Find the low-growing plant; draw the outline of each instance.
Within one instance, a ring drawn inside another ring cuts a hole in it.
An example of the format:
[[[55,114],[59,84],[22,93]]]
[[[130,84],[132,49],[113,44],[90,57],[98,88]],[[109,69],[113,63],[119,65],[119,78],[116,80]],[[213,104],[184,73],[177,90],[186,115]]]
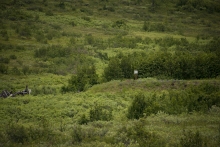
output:
[[[24,143],[29,141],[29,138],[27,129],[24,128],[24,126],[15,124],[10,124],[7,128],[6,133],[9,140],[13,142],[18,143],[24,144]]]
[[[83,134],[81,126],[77,125],[76,124],[73,128],[71,135],[72,139],[72,141],[71,139],[72,144],[76,144],[81,143],[84,137]]]
[[[10,62],[10,58],[6,57],[0,56],[0,63],[8,64]]]
[[[22,26],[21,29],[20,27],[18,31],[17,31],[20,36],[23,37],[29,38],[33,35],[32,34],[30,27],[26,25],[27,26]]]
[[[53,16],[54,14],[51,10],[47,10],[45,13],[46,16]]]
[[[77,71],[76,75],[72,75],[71,79],[68,82],[68,86],[63,86],[60,91],[64,93],[69,91],[78,92],[87,90],[87,88],[92,86],[98,83],[98,75],[96,74],[96,70],[94,65],[92,65],[88,67],[87,66],[83,66],[78,68]]]
[[[87,16],[82,16],[84,17],[80,17],[84,20],[90,22],[91,20],[91,18]]]
[[[198,131],[194,133],[191,131],[187,131],[187,133],[184,129],[183,136],[180,141],[180,143],[181,147],[203,147],[207,146],[206,143],[201,135],[202,134]]]
[[[85,36],[85,43],[91,45],[95,43],[95,38],[91,35],[93,34],[89,34]]]
[[[4,65],[5,64],[0,64],[0,73],[5,74],[9,73],[8,72],[8,66]]]
[[[76,26],[76,22],[72,21],[71,23],[70,21],[70,25],[74,26],[72,27]]]
[[[97,105],[95,105],[94,108],[91,109],[89,113],[90,119],[90,121],[96,121],[100,120],[104,121],[108,121],[112,119],[112,110],[108,110],[103,108],[103,106]]]
[[[113,28],[122,28],[126,29],[127,28],[127,24],[126,24],[125,20],[119,20],[115,21],[112,25]]]
[[[132,103],[128,109],[127,117],[130,119],[139,119],[139,118],[144,116],[144,113],[146,108],[148,104],[147,105],[146,99],[143,93],[139,93],[141,94],[136,95],[133,101],[132,102]]]
[[[85,124],[86,124],[90,121],[89,120],[86,116],[87,115],[83,114],[78,121],[78,122],[80,125]]]
[[[30,74],[31,72],[31,71],[29,67],[29,66],[24,65],[22,68],[22,71],[24,75]]]
[[[11,71],[13,74],[17,75],[21,75],[21,71],[17,68],[19,67],[14,66]]]
[[[10,55],[10,59],[14,59],[13,60],[17,59],[17,56],[15,54],[11,54],[13,55]]]
[[[143,146],[156,147],[160,146],[161,147],[165,147],[166,145],[166,143],[162,136],[159,135],[154,132],[147,131],[145,128],[145,123],[141,122],[145,120],[140,120],[133,122],[133,123],[130,127],[128,124],[127,126],[123,126],[119,129],[114,137],[115,139],[114,141],[118,144],[119,142],[123,144],[124,145],[128,145],[126,146],[133,145],[137,145],[141,147]]]
[[[51,94],[56,95],[57,93],[56,89],[52,87],[48,86],[44,86],[40,87],[34,87],[34,90],[33,88],[31,94],[35,96],[40,95],[46,95]]]

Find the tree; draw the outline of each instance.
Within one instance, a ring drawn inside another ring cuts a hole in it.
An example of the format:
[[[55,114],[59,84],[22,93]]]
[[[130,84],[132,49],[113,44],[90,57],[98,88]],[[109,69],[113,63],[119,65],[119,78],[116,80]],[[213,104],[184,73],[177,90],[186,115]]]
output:
[[[128,111],[127,118],[132,119],[139,119],[139,118],[144,116],[144,112],[147,106],[147,103],[146,103],[144,94],[141,93],[137,95],[133,101],[131,105],[128,109]]]
[[[120,64],[122,72],[124,78],[131,78],[133,75],[133,70],[134,70],[132,66],[132,62],[129,56],[123,56],[121,60],[121,64]]]
[[[112,80],[115,79],[113,80],[121,79],[123,77],[122,70],[120,66],[120,60],[116,57],[114,58],[112,58],[109,62],[108,66],[104,69],[104,73],[103,77],[108,81]]]
[[[61,89],[62,92],[66,92],[71,91],[76,92],[85,91],[87,88],[92,86],[98,83],[98,75],[96,74],[96,70],[94,65],[90,65],[92,66],[84,66],[80,67],[77,69],[77,73],[73,75],[72,76],[68,82],[68,86],[67,87],[63,86]]]

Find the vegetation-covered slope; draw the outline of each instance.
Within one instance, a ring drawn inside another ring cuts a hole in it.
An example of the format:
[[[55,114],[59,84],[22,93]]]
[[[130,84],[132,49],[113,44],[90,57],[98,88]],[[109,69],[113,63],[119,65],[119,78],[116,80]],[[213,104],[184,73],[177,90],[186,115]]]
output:
[[[200,146],[218,146],[220,142],[219,110],[220,106],[219,80],[220,66],[220,19],[219,15],[220,5],[216,0],[101,0],[62,0],[58,1],[52,0],[1,0],[0,5],[0,90],[6,90],[14,92],[23,90],[27,84],[32,91],[31,95],[12,97],[0,100],[0,146]],[[133,80],[134,68],[139,71],[138,80]]]

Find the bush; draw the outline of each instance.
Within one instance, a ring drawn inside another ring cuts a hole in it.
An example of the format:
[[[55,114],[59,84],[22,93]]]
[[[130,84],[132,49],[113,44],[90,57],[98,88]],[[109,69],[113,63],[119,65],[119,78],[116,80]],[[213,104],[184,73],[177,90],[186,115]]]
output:
[[[9,36],[7,30],[2,30],[0,33],[2,37],[3,37],[5,41],[8,41],[9,40]]]
[[[10,55],[10,59],[14,59],[13,60],[17,59],[17,56],[13,54],[14,55]]]
[[[5,64],[0,64],[0,73],[5,74],[9,73],[8,72],[8,66],[4,65]]]
[[[47,10],[45,13],[46,16],[53,16],[54,14],[51,10]]]
[[[87,66],[83,66],[77,69],[77,71],[76,75],[72,75],[71,79],[68,82],[68,86],[63,86],[60,91],[64,93],[69,91],[78,92],[88,90],[86,89],[98,83],[98,75],[96,74],[96,70],[94,65],[92,65],[88,67]]]
[[[125,21],[126,20],[117,20],[117,21],[113,23],[112,27],[115,28],[121,28],[121,27],[125,29],[126,27],[127,29],[127,25]]]
[[[4,63],[7,64],[11,61],[10,60],[8,57],[4,57],[0,56],[0,63]]]
[[[166,30],[166,26],[162,23],[157,23],[153,25],[151,23],[149,31],[154,31],[161,32],[165,32]]]
[[[132,102],[131,106],[128,109],[127,118],[132,119],[139,119],[139,118],[144,116],[144,113],[147,106],[147,102],[146,102],[144,94],[140,93],[141,94],[136,95],[133,101]]]
[[[76,125],[73,127],[73,129],[71,135],[72,139],[72,141],[71,139],[72,144],[76,144],[82,142],[83,138],[84,138],[83,135],[82,128],[80,126]]]
[[[70,21],[70,25],[74,26],[72,27],[76,26],[76,24],[73,20],[71,23]]]
[[[114,58],[110,59],[108,66],[104,69],[103,78],[104,76],[105,80],[110,81],[114,79],[115,80],[121,79],[123,78],[123,74],[120,66],[120,60],[117,58]]]
[[[81,126],[83,124],[87,124],[89,121],[88,117],[87,119],[86,116],[87,115],[83,114],[78,121],[78,122]]]
[[[71,45],[72,45],[76,44],[76,40],[75,37],[71,37],[69,41]]]
[[[95,40],[93,36],[91,35],[93,34],[89,34],[85,36],[85,42],[90,45],[93,45],[95,42]]]
[[[149,29],[149,22],[148,24],[145,20],[142,28],[144,31],[148,31]]]
[[[20,143],[24,144],[24,143],[29,141],[28,131],[22,126],[13,124],[12,124],[7,128],[6,132],[9,140],[16,143]]]
[[[51,94],[55,95],[57,92],[55,88],[48,86],[45,86],[41,87],[35,87],[32,91],[32,93],[34,96],[39,95],[44,95]]]
[[[189,132],[184,131],[183,133],[183,137],[181,139],[180,143],[181,147],[204,147],[206,146],[206,142],[204,142],[204,140],[198,130],[196,133],[191,132],[193,131],[187,131]]]
[[[26,75],[31,73],[31,71],[29,67],[30,66],[23,66],[22,69],[23,74]]]
[[[60,9],[65,9],[65,3],[64,2],[60,2],[58,5],[58,7],[62,8]]]
[[[80,17],[84,20],[90,22],[91,20],[91,18],[87,16],[82,16],[84,17]]]
[[[38,33],[35,35],[35,40],[36,38],[37,42],[44,43],[46,39],[45,38],[44,34],[42,33]]]
[[[90,121],[96,121],[100,120],[104,121],[108,121],[112,119],[112,110],[105,110],[102,106],[96,105],[95,105],[93,109],[90,110]]]
[[[21,27],[18,31],[19,35],[25,37],[29,38],[30,36],[31,38],[31,30],[28,26],[25,26]]]
[[[12,68],[12,73],[16,75],[20,75],[21,73],[19,69],[15,66],[15,67]]]
[[[44,47],[40,48],[41,49],[36,49],[34,55],[35,58],[43,58],[47,57],[51,58],[60,57],[66,57],[70,55],[71,53],[71,52],[70,48],[64,48],[61,46],[57,45],[53,45],[51,46],[46,47],[48,48]]]
[[[165,147],[166,145],[166,143],[162,137],[162,136],[159,135],[153,132],[150,132],[145,129],[146,122],[145,124],[144,121],[145,120],[139,120],[137,121],[133,121],[135,122],[131,125],[133,126],[124,126],[118,130],[116,135],[114,136],[116,144],[123,143],[125,146],[125,144],[128,146],[136,146],[145,147],[143,146],[150,147]]]

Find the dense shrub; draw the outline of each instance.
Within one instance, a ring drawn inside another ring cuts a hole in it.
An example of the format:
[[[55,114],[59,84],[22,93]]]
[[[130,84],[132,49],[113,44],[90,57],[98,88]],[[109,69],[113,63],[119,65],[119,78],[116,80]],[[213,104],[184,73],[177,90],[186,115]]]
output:
[[[159,111],[164,111],[164,108],[162,107],[162,103],[158,102],[161,101],[161,102],[164,100],[160,99],[162,97],[159,97],[154,94],[149,97],[147,97],[142,93],[138,93],[140,94],[136,95],[128,109],[127,118],[132,119],[138,119],[142,117],[152,115],[150,114],[155,114]]]
[[[12,69],[12,74],[19,75],[21,74],[21,72],[15,65]]]
[[[145,31],[148,31],[149,29],[149,23],[148,23],[145,21],[144,20],[143,28],[141,28]]]
[[[108,121],[112,119],[112,110],[108,110],[103,108],[103,106],[97,105],[95,105],[94,108],[91,109],[89,113],[90,115],[89,114],[90,118],[90,121],[96,121],[100,120],[104,121]]]
[[[89,120],[86,116],[87,115],[83,114],[78,121],[78,122],[80,125],[85,124],[86,124],[90,121]]]
[[[120,60],[117,58],[114,58],[110,59],[108,66],[108,67],[105,68],[103,75],[104,79],[108,81],[115,79],[115,80],[120,79],[124,78],[123,77],[122,68],[121,70],[120,64]]]
[[[85,36],[85,43],[91,45],[95,43],[95,40],[93,36],[91,35],[93,34],[89,34]]]
[[[116,28],[114,27],[118,28],[122,28],[126,29],[127,28],[127,24],[126,24],[125,20],[119,20],[115,21],[112,25],[113,28]]]
[[[46,16],[53,16],[54,14],[51,10],[47,10],[45,13]]]
[[[74,26],[72,27],[76,26],[76,22],[74,21],[70,22],[70,25]]]
[[[15,142],[16,144],[17,145],[22,144],[26,144],[27,143],[41,140],[42,141],[49,140],[55,138],[55,135],[52,131],[49,125],[47,120],[43,118],[42,117],[38,125],[39,126],[32,126],[26,127],[23,125],[17,123],[11,122],[5,128],[4,135],[5,133],[5,140],[8,145],[9,142],[9,146],[14,144]]]
[[[12,9],[7,9],[0,14],[0,18],[1,17],[5,19],[7,19],[13,21],[25,20],[29,20],[33,18],[33,16],[24,12],[20,10],[15,8],[10,8]]]
[[[161,23],[157,23],[152,25],[151,23],[149,31],[153,31],[164,32],[166,31],[166,27],[165,24]]]
[[[45,86],[41,87],[34,87],[34,90],[33,88],[31,94],[35,96],[38,95],[42,95],[53,94],[53,95],[57,94],[57,93],[56,89],[49,86]]]
[[[6,57],[0,56],[0,63],[3,63],[8,64],[10,62],[10,58]]]
[[[0,64],[0,73],[5,74],[9,73],[8,72],[8,66],[4,65],[5,64]]]
[[[30,66],[23,66],[22,69],[23,74],[26,75],[31,73],[31,71],[29,67]]]
[[[2,37],[3,37],[6,42],[7,40],[8,42],[9,38],[7,30],[2,30],[0,33]]]
[[[16,143],[20,143],[24,144],[24,143],[29,141],[29,137],[27,129],[23,128],[25,127],[23,126],[13,124],[9,126],[6,131],[7,135],[9,140]]]
[[[124,145],[128,146],[132,145],[133,146],[138,146],[142,147],[143,146],[156,147],[160,146],[161,147],[165,147],[166,145],[166,143],[162,137],[154,132],[147,131],[145,128],[146,122],[145,124],[143,120],[137,120],[139,121],[134,121],[134,123],[130,126],[124,126],[120,128],[117,132],[118,133],[114,136],[114,140],[116,144],[121,143]]]
[[[31,30],[29,26],[24,26],[20,28],[17,30],[17,32],[21,37],[25,37],[30,38],[32,34],[31,35]]]
[[[139,119],[139,118],[144,116],[145,109],[146,109],[148,104],[147,104],[145,96],[141,93],[137,95],[132,102],[131,106],[128,108],[128,112],[127,117],[130,119]]]
[[[13,54],[11,56],[10,54],[10,59],[14,59],[13,60],[17,59],[17,56]]]
[[[142,78],[152,77],[156,77],[160,78],[161,77],[179,79],[191,79],[212,78],[217,77],[220,73],[220,58],[219,54],[215,53],[207,53],[201,52],[195,53],[191,53],[184,51],[177,51],[171,54],[171,53],[164,51],[157,52],[146,54],[143,53],[138,55],[135,53],[128,55],[124,55],[120,58],[117,56],[110,60],[108,65],[105,69],[103,75],[106,79],[108,81],[115,79],[126,78],[131,78],[135,67],[139,71],[138,76]],[[169,46],[173,45],[172,38],[167,38],[167,42],[166,45]],[[160,42],[162,41],[157,41]]]
[[[157,114],[160,111],[164,112],[168,114],[173,114],[190,113],[195,111],[198,112],[205,113],[209,112],[213,105],[214,106],[220,107],[220,102],[219,98],[220,96],[220,92],[219,94],[220,89],[219,85],[203,83],[199,84],[201,85],[194,86],[190,86],[181,91],[171,90],[169,90],[168,93],[164,93],[161,95],[152,94],[147,97],[142,93],[136,94],[131,104],[128,108],[127,114],[127,118],[132,119],[139,119],[139,118],[148,116],[153,114]]]
[[[180,143],[181,147],[203,147],[207,146],[206,143],[199,132],[198,130],[196,133],[191,132],[193,131],[187,131],[189,132],[184,131],[183,133],[183,137],[181,139]]]
[[[71,78],[68,82],[68,85],[61,88],[61,92],[63,92],[64,93],[69,91],[78,92],[88,90],[86,89],[98,83],[98,75],[96,74],[96,70],[94,65],[90,65],[92,66],[85,66],[79,67],[77,70],[77,72],[74,76],[73,74]]]
[[[118,35],[116,36],[108,39],[108,43],[109,47],[116,48],[135,48],[137,45],[137,43],[141,43],[143,42],[142,38],[136,37],[123,37],[122,35]]]
[[[83,138],[84,138],[83,134],[82,129],[80,126],[76,125],[77,126],[74,126],[71,134],[72,140],[71,139],[72,144],[77,144],[81,142],[82,142]]]
[[[84,17],[80,17],[84,20],[90,22],[91,20],[91,18],[87,16],[82,16]]]
[[[43,58],[48,57],[52,58],[59,57],[66,57],[70,55],[71,51],[71,49],[69,48],[65,48],[61,46],[57,45],[51,45],[53,46],[43,47],[39,49],[36,49],[35,52],[34,57],[39,58]]]

